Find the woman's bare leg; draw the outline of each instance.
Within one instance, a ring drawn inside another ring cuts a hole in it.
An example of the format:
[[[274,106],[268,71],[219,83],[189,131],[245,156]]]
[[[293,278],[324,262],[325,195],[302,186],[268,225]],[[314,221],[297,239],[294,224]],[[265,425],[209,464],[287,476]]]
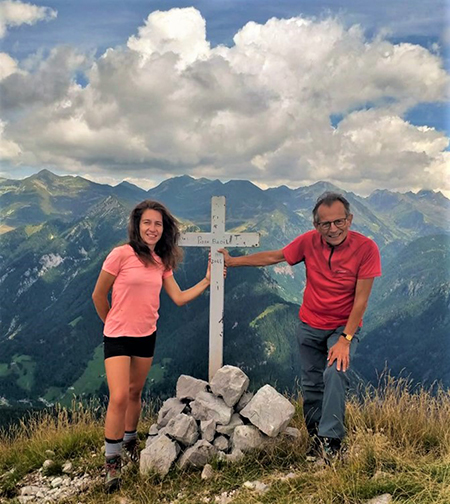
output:
[[[133,431],[137,429],[139,419],[141,410],[141,399],[142,391],[153,361],[153,357],[149,358],[137,357],[131,357],[130,369],[129,388],[128,401],[125,419],[125,431]]]

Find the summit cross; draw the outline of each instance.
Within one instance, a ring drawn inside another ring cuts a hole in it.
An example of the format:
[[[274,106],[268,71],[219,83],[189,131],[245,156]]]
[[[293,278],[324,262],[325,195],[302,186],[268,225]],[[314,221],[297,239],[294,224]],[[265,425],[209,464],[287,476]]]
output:
[[[259,247],[259,233],[226,233],[225,228],[225,215],[226,201],[224,196],[213,196],[211,204],[211,232],[186,232],[181,234],[178,244],[183,247],[187,246],[210,247],[211,257],[210,309],[209,340],[209,381],[223,365],[223,329],[224,307],[224,279],[223,275],[224,257],[217,249],[229,247]]]

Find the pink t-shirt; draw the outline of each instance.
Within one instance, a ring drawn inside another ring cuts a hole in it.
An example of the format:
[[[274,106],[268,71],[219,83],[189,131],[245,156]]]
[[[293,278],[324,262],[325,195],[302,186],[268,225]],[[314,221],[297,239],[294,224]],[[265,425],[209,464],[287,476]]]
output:
[[[172,270],[166,270],[159,256],[153,255],[158,264],[145,266],[135,253],[131,245],[127,244],[113,249],[104,261],[102,269],[116,277],[113,286],[111,308],[107,315],[104,328],[104,335],[109,337],[130,336],[148,336],[156,330],[156,322],[159,316],[158,311],[160,304],[160,295],[163,279],[173,275]]]

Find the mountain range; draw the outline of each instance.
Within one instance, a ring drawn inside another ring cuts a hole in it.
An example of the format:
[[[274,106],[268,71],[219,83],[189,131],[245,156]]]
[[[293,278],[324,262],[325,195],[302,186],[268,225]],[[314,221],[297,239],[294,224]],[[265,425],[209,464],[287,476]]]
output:
[[[92,305],[91,294],[104,258],[115,245],[125,242],[128,215],[133,206],[144,199],[156,199],[166,204],[185,229],[207,231],[210,226],[211,197],[224,195],[227,203],[226,230],[260,232],[261,250],[280,248],[311,227],[311,211],[318,196],[326,190],[342,192],[349,200],[354,214],[353,229],[373,238],[381,249],[384,276],[376,280],[365,321],[363,335],[355,360],[355,370],[360,379],[375,383],[386,368],[396,375],[403,374],[424,385],[439,381],[449,388],[450,326],[448,309],[450,297],[449,261],[450,201],[442,193],[425,190],[403,194],[380,189],[365,198],[323,182],[295,189],[284,187],[263,190],[250,182],[197,179],[185,176],[169,179],[147,191],[126,182],[113,187],[70,176],[61,177],[44,170],[23,180],[0,179],[0,324],[0,404],[32,406],[70,400],[74,395],[93,396],[106,394],[101,345],[102,325]],[[229,271],[226,283],[224,323],[224,362],[239,366],[246,371],[256,387],[268,382],[286,390],[297,387],[299,367],[296,338],[297,314],[305,282],[304,266],[277,265],[267,268],[241,268]],[[148,392],[161,398],[172,394],[178,375],[187,373],[207,380],[209,299],[207,293],[187,306],[178,308],[162,294],[156,356],[149,378]],[[182,288],[192,285],[205,275],[207,249],[185,249],[185,259],[174,275]]]

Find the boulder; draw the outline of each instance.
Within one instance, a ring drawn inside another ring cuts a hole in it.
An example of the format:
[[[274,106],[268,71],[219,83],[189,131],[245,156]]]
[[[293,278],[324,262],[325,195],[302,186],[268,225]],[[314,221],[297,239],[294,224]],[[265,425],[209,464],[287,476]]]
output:
[[[260,431],[255,426],[249,425],[242,425],[235,428],[231,441],[234,453],[235,450],[243,452],[248,451],[262,447],[264,443],[264,438]]]
[[[181,469],[185,468],[189,466],[198,467],[203,467],[217,454],[217,450],[212,444],[205,440],[199,440],[191,447],[186,450],[180,458],[179,462],[179,466]]]
[[[181,413],[170,420],[165,428],[167,435],[185,446],[191,446],[196,442],[199,436],[197,424],[194,418],[183,413]]]
[[[208,389],[208,382],[189,376],[185,375],[181,375],[177,381],[176,390],[176,398],[180,400],[194,400],[196,396],[199,392],[206,392]]]
[[[156,437],[158,438],[140,453],[140,473],[145,474],[151,470],[153,470],[162,476],[165,476],[169,471],[172,464],[177,458],[180,451],[179,445],[164,435]]]
[[[235,428],[240,425],[243,425],[244,423],[242,419],[239,414],[236,413],[232,415],[230,422],[226,425],[217,425],[216,429],[218,433],[223,434],[229,436],[231,436]]]
[[[208,392],[200,392],[196,397],[196,399],[190,403],[191,411],[192,416],[197,420],[215,420],[217,424],[227,425],[230,421],[232,416],[233,410],[225,404],[224,400]]]
[[[270,385],[266,385],[259,389],[253,398],[239,414],[244,417],[264,433],[270,437],[275,437],[288,426],[294,415],[295,409],[288,399],[287,399],[279,393]]]
[[[234,366],[226,365],[219,369],[215,374],[210,383],[211,390],[216,395],[223,398],[224,401],[227,406],[232,407],[236,404],[247,389],[249,384],[249,378],[242,370]]]
[[[186,406],[183,402],[176,398],[168,398],[163,404],[158,414],[157,424],[159,428],[166,426],[169,421],[174,417],[179,414],[183,412]]]
[[[201,437],[207,441],[211,443],[214,439],[216,431],[216,424],[215,420],[211,419],[212,420],[204,420],[200,422]]]

